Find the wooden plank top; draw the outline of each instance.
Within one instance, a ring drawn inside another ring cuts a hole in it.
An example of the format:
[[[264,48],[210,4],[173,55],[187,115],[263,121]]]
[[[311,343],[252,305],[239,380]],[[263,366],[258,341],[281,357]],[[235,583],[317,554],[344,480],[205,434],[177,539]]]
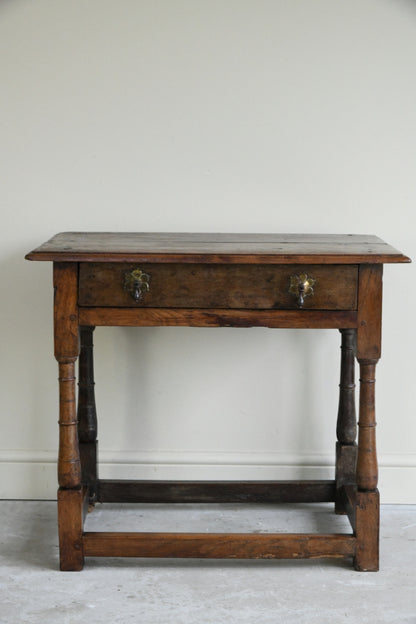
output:
[[[368,235],[291,234],[179,233],[149,233],[65,232],[56,235],[48,241],[26,255],[26,259],[31,260],[67,262],[199,262],[210,263],[262,263],[279,264],[302,263],[345,264],[368,263],[400,263],[411,262],[409,258],[376,236]]]

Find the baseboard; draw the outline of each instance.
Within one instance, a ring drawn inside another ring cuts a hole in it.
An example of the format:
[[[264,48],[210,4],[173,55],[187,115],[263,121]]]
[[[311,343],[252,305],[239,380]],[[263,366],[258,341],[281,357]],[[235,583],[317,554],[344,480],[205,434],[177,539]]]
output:
[[[333,456],[329,454],[273,453],[193,452],[127,452],[101,451],[100,456],[100,476],[104,478],[131,479],[236,480],[240,479],[255,480],[303,479],[332,479],[334,474]],[[56,467],[56,453],[44,451],[1,451],[0,456],[0,499],[24,499],[55,500],[57,486]],[[416,492],[414,486],[416,479],[416,456],[412,454],[406,455],[384,455],[379,458],[379,486],[383,503],[392,504],[416,504]]]

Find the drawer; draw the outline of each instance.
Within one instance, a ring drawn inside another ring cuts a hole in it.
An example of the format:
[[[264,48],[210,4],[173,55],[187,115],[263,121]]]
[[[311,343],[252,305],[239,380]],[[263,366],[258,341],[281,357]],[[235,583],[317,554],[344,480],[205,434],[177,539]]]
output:
[[[161,263],[157,264],[143,263],[139,265],[123,263],[81,263],[79,274],[79,306],[120,307],[188,308],[267,309],[356,310],[357,304],[358,265],[254,265],[242,264],[234,265]]]

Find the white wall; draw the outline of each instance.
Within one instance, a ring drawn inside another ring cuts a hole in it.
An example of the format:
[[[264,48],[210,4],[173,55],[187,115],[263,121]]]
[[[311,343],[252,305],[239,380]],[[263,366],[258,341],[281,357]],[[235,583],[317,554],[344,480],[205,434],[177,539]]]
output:
[[[415,229],[416,183],[416,5],[408,0],[122,0],[4,0],[0,5],[0,27],[1,325],[1,402],[0,497],[56,497],[57,401],[57,367],[53,358],[51,266],[23,261],[24,254],[57,232],[68,230],[374,233],[416,258]],[[101,475],[164,478],[251,478],[332,477],[338,380],[339,332],[309,331],[165,328],[98,328],[95,333],[97,397],[100,419]],[[384,307],[383,358],[378,367],[378,440],[383,502],[416,502],[416,420],[414,416],[414,353],[415,265],[386,266]]]

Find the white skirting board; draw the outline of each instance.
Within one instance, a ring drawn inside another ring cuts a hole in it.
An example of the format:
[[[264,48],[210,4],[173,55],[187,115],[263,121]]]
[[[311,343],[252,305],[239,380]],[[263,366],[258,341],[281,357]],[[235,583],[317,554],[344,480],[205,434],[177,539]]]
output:
[[[279,453],[274,454],[252,453],[142,452],[104,452],[100,453],[99,474],[101,478],[112,479],[209,480],[234,480],[334,479],[334,458],[329,454],[308,455]],[[56,498],[57,483],[56,454],[50,451],[37,452],[29,451],[3,451],[0,455],[0,499],[28,499],[51,500]],[[379,486],[382,502],[386,504],[416,504],[416,455],[385,455],[379,457]]]

